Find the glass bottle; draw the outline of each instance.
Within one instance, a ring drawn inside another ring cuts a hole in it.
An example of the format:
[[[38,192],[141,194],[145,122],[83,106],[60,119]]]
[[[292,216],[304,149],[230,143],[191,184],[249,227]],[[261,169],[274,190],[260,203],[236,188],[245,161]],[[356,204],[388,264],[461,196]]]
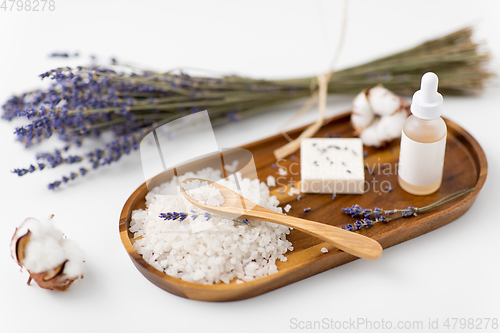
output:
[[[400,156],[398,168],[398,181],[401,188],[409,193],[417,195],[425,195],[430,194],[438,190],[442,181],[447,131],[446,124],[440,116],[442,112],[443,98],[437,91],[438,83],[438,78],[436,74],[429,72],[423,75],[421,82],[421,89],[414,94],[411,107],[412,115],[407,118],[403,127],[401,142]]]

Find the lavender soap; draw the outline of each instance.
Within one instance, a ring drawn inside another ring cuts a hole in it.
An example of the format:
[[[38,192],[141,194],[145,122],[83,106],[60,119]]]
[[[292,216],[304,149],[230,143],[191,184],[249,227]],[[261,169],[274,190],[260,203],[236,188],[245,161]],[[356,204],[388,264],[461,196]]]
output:
[[[364,191],[364,174],[363,147],[361,139],[353,138],[310,138],[301,141],[301,191],[307,193],[327,193],[350,194],[362,194]]]

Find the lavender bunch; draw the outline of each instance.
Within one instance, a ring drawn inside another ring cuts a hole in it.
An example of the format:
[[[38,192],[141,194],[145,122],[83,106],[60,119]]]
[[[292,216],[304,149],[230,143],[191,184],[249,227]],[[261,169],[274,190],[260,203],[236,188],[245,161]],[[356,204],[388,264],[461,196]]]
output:
[[[372,209],[363,209],[360,205],[356,204],[351,207],[342,208],[341,210],[346,214],[354,218],[361,218],[352,224],[348,224],[339,228],[351,231],[357,231],[366,228],[370,228],[376,223],[387,223],[400,218],[404,218],[416,216],[420,213],[436,208],[475,190],[473,189],[463,189],[455,192],[435,202],[420,208],[411,206],[404,209],[396,209],[386,210],[376,207]],[[398,213],[402,213],[400,215],[392,216]]]
[[[212,122],[216,124],[225,121],[236,121],[240,113],[251,114],[256,108],[299,97],[306,97],[310,92],[306,89],[300,89],[286,85],[268,85],[263,81],[232,77],[217,79],[205,77],[194,77],[184,73],[158,73],[136,70],[128,73],[118,70],[119,66],[89,66],[91,67],[59,68],[40,74],[41,79],[49,78],[55,82],[46,90],[38,90],[12,97],[3,107],[3,119],[10,120],[16,117],[24,117],[31,122],[15,129],[17,140],[23,143],[25,147],[30,147],[55,135],[64,143],[62,147],[36,154],[36,163],[12,171],[19,176],[66,164],[75,164],[86,163],[85,167],[81,166],[69,175],[49,184],[48,189],[55,189],[68,182],[86,174],[90,171],[118,161],[123,156],[138,149],[142,138],[151,131],[168,122],[189,114],[208,109]],[[85,139],[93,137],[100,137],[103,132],[112,132],[116,139],[81,155],[69,154],[72,147],[80,147]]]
[[[42,152],[36,155],[36,162],[27,167],[12,170],[19,176],[68,164],[75,165],[75,171],[49,184],[48,189],[55,189],[68,182],[86,175],[90,171],[117,162],[124,156],[138,149],[141,139],[152,130],[175,119],[206,109],[214,125],[234,121],[264,111],[271,106],[299,98],[310,96],[312,87],[316,86],[316,77],[310,77],[281,80],[265,80],[236,76],[198,76],[190,75],[181,70],[158,72],[125,66],[112,59],[111,64],[57,68],[40,74],[41,79],[50,79],[52,83],[49,88],[36,90],[13,96],[3,106],[2,118],[8,120],[18,117],[25,118],[28,123],[15,129],[16,138],[27,148],[55,136],[63,143],[50,152]],[[441,38],[429,41],[409,50],[362,65],[338,71],[331,77],[328,86],[329,93],[357,93],[367,87],[381,83],[398,95],[416,91],[422,73],[432,71],[440,76],[440,92],[448,94],[468,94],[481,91],[486,80],[493,75],[482,67],[489,59],[489,54],[477,52],[479,46],[471,41],[472,29],[466,28]],[[105,132],[112,133],[114,139],[82,154],[71,153],[74,147],[78,147],[89,138],[99,138]],[[52,57],[72,57],[78,54],[52,53]]]
[[[184,221],[189,215],[194,221],[201,216],[207,221],[208,221],[214,217],[218,217],[230,220],[248,226],[252,226],[248,219],[237,219],[221,215],[208,212],[201,214],[193,210],[189,214],[182,212],[174,212],[160,213],[158,216],[166,221],[172,220],[173,221],[177,220],[180,222]]]

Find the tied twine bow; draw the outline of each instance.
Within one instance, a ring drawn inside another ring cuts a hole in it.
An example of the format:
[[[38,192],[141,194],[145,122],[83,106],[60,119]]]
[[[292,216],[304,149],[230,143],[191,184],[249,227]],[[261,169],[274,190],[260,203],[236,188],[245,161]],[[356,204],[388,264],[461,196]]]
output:
[[[317,83],[318,89],[316,89],[316,83],[312,80],[311,86],[314,91],[311,96],[302,107],[291,119],[281,126],[281,128],[289,126],[301,117],[318,102],[318,110],[319,112],[317,121],[312,124],[308,127],[294,140],[284,131],[280,132],[289,142],[283,146],[273,151],[277,160],[282,159],[297,151],[300,147],[301,141],[306,138],[309,138],[316,134],[319,129],[323,126],[326,107],[326,99],[328,91],[328,84],[331,76],[334,72],[334,69],[339,57],[341,49],[343,45],[346,27],[347,9],[347,0],[345,0],[344,3],[342,20],[341,33],[338,45],[333,59],[329,67],[329,71],[325,74],[317,76]]]

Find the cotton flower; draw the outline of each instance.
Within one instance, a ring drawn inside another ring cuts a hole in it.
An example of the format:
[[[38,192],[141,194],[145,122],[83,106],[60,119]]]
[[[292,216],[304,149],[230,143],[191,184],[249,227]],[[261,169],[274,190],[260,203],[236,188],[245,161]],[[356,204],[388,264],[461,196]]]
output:
[[[47,221],[42,221],[32,218],[28,218],[16,229],[11,242],[11,255],[18,264],[29,272],[30,276],[28,285],[33,279],[41,288],[55,290],[66,291],[73,282],[78,279],[83,278],[83,273],[84,253],[76,243],[66,238],[60,230],[54,227],[51,221],[53,214]]]
[[[355,134],[358,134],[365,146],[372,146],[379,147],[401,136],[402,129],[405,121],[409,113],[409,106],[406,101],[385,88],[381,84],[374,87],[366,89],[357,95],[353,101],[351,122],[355,130]]]

